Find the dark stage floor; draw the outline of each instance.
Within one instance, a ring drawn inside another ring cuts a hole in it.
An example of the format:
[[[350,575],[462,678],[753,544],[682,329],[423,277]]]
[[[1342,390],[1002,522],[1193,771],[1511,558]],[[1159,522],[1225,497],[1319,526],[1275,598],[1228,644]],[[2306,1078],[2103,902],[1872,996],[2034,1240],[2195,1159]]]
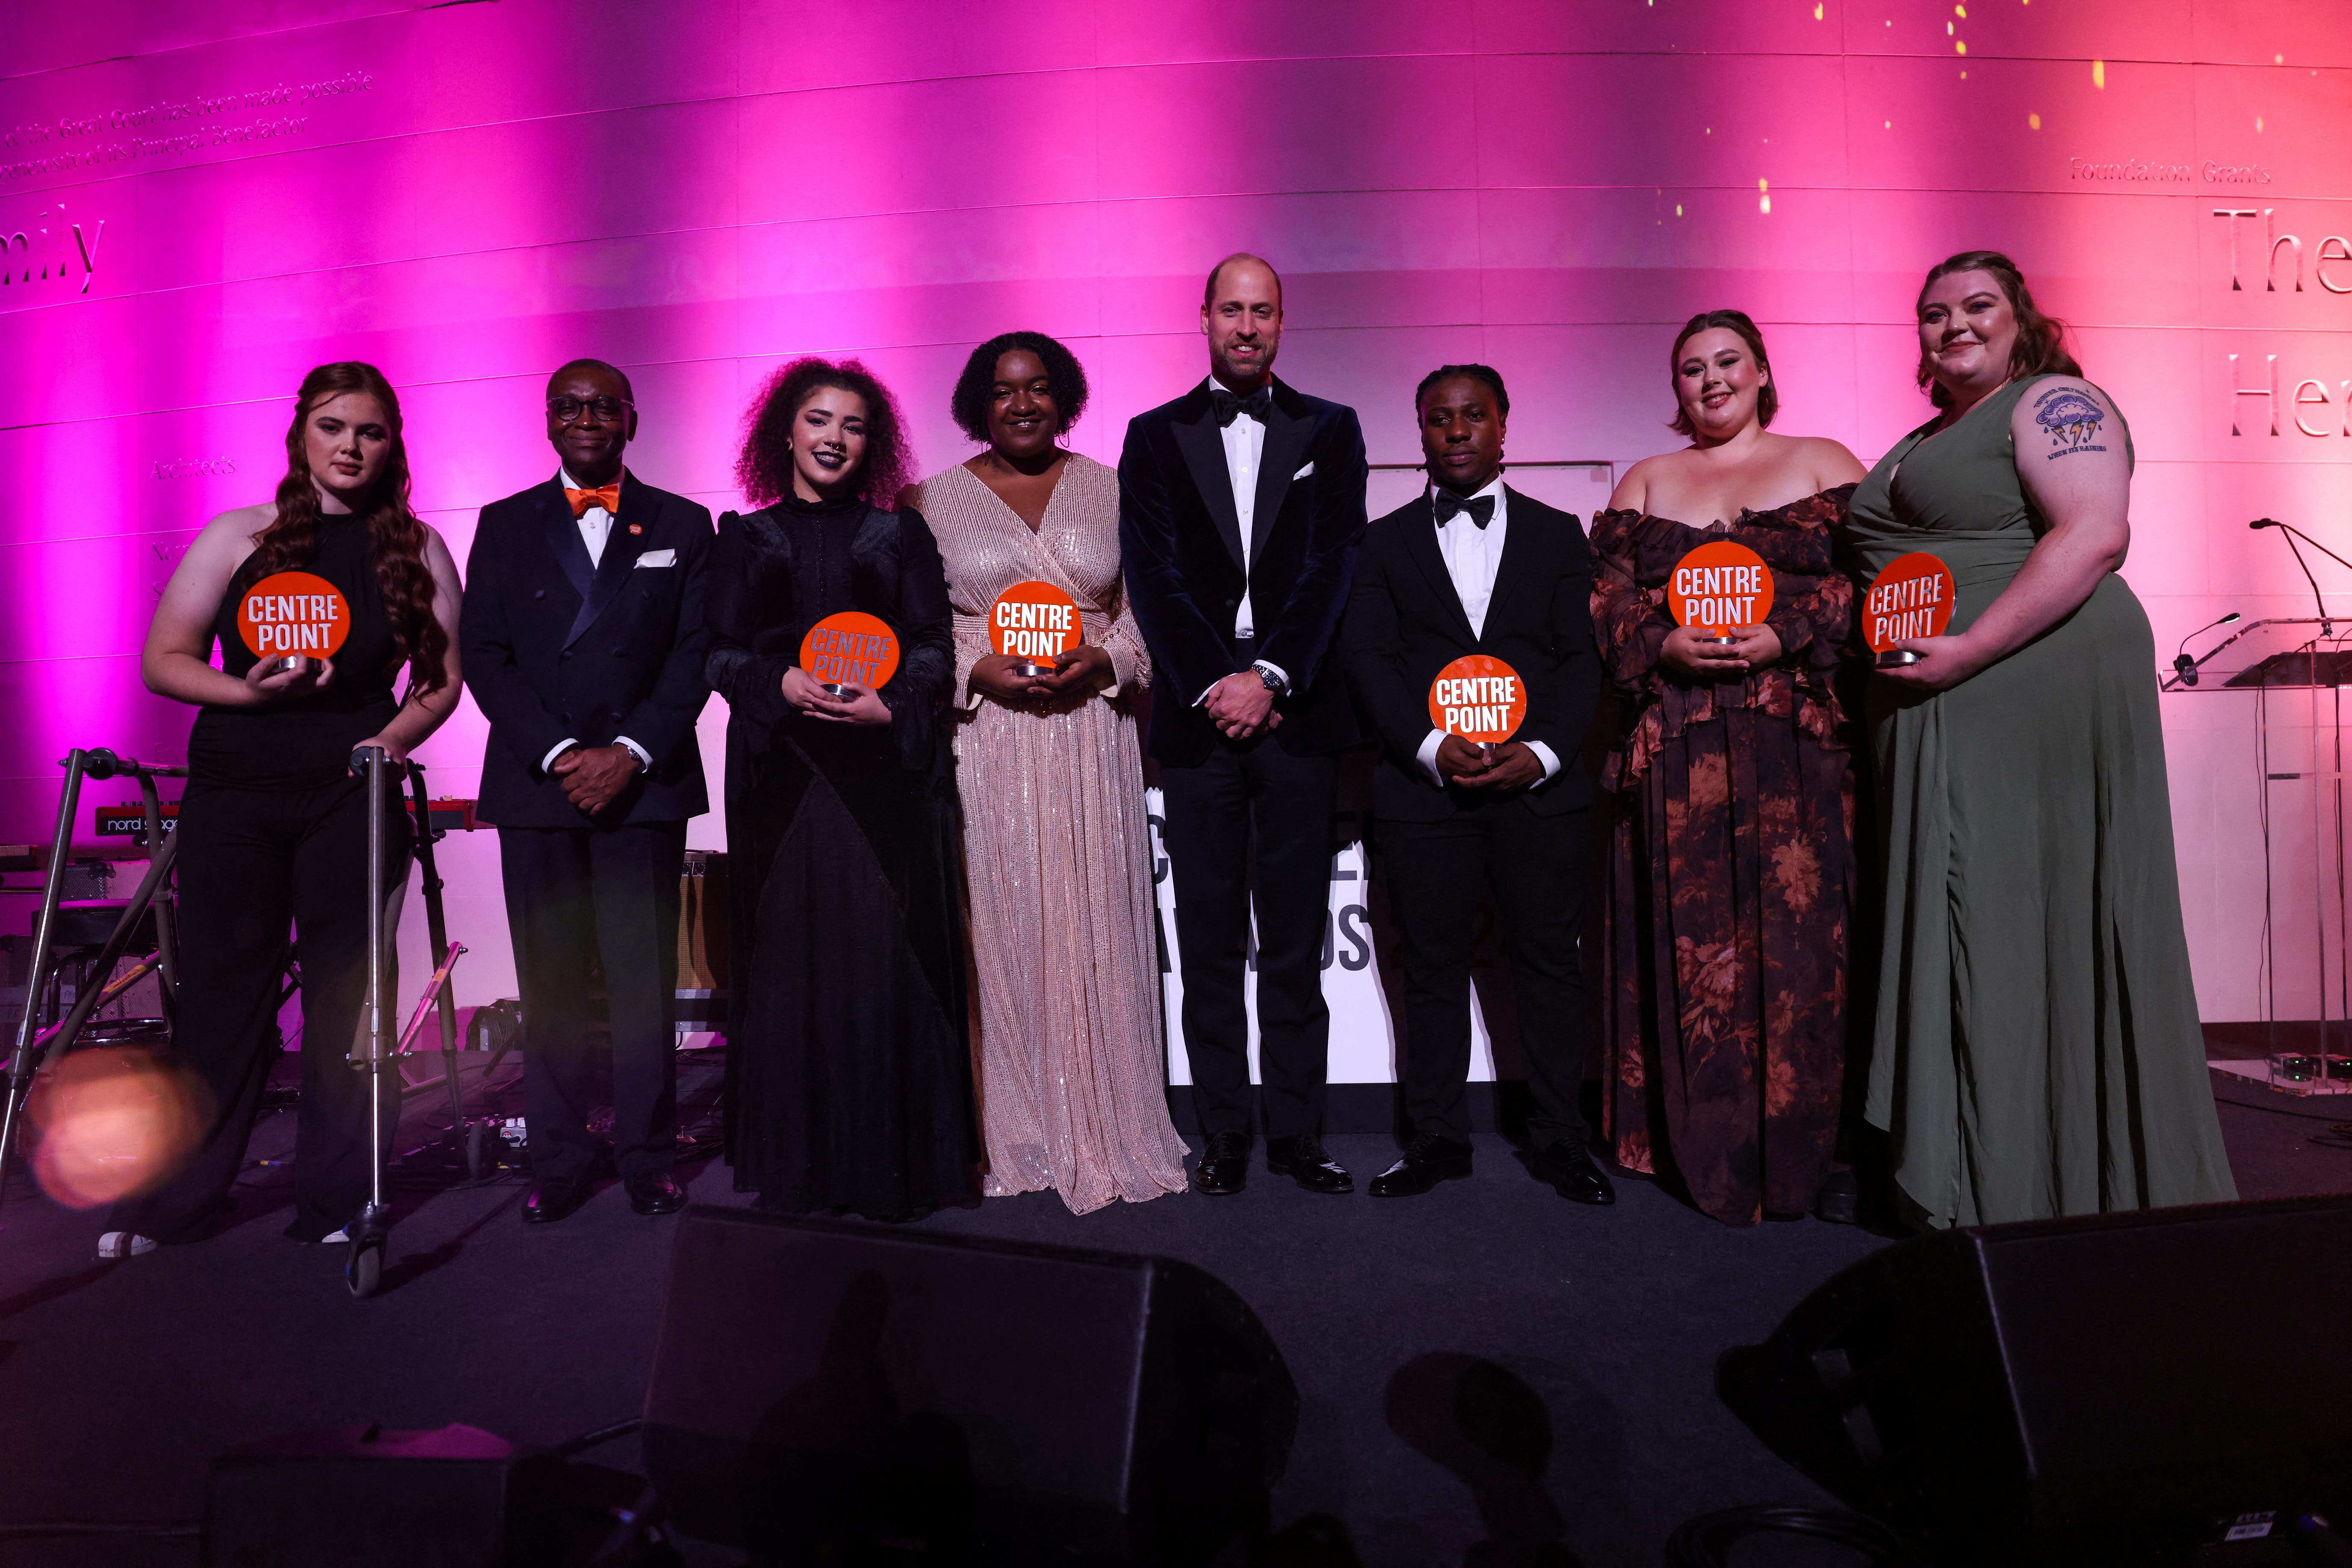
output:
[[[1669,1530],[1688,1514],[1740,1503],[1819,1496],[1738,1427],[1712,1394],[1712,1366],[1723,1348],[1760,1338],[1810,1288],[1884,1241],[1810,1220],[1737,1231],[1717,1226],[1647,1184],[1627,1181],[1614,1210],[1577,1209],[1527,1178],[1499,1138],[1481,1137],[1477,1175],[1415,1201],[1317,1198],[1260,1174],[1238,1199],[1174,1196],[1075,1219],[1048,1194],[938,1215],[931,1228],[1173,1255],[1211,1269],[1252,1303],[1289,1360],[1306,1410],[1276,1521],[1324,1512],[1344,1521],[1370,1568],[1462,1563],[1481,1542],[1555,1538],[1588,1564],[1655,1568]],[[371,1420],[403,1428],[463,1421],[523,1442],[552,1443],[636,1414],[652,1347],[672,1224],[635,1215],[615,1186],[562,1225],[528,1230],[518,1222],[519,1184],[418,1195],[394,1232],[386,1293],[354,1303],[341,1283],[341,1248],[304,1247],[278,1235],[290,1209],[280,1170],[257,1169],[235,1226],[214,1241],[112,1264],[91,1261],[98,1221],[37,1198],[12,1196],[0,1234],[0,1525],[39,1519],[194,1520],[209,1457],[222,1447],[278,1432]],[[1470,1485],[1390,1424],[1388,1393],[1426,1387],[1458,1361],[1484,1357],[1522,1380],[1549,1411],[1553,1447],[1539,1496],[1487,1494],[1486,1518]],[[2254,1197],[2352,1188],[2352,1144],[2329,1130],[2342,1112],[2216,1076],[2225,1132],[2243,1195]],[[194,1564],[194,1541],[0,1542],[0,1564]],[[1356,1135],[1330,1141],[1362,1179],[1391,1158],[1388,1139]],[[735,1204],[725,1168],[708,1161],[688,1172],[698,1202]],[[274,1154],[290,1136],[289,1114],[268,1119],[256,1155]],[[1742,1561],[1850,1563],[1822,1548]],[[624,1468],[637,1462],[633,1439],[593,1456]]]

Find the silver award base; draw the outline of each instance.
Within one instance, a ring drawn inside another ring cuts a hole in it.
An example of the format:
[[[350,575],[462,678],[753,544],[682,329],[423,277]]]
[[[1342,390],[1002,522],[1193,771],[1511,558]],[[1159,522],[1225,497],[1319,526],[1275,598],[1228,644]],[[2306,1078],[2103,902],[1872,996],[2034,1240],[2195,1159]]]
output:
[[[819,682],[820,689],[829,696],[837,700],[846,700],[852,696],[852,689],[848,686],[832,682]]]
[[[1884,668],[1913,666],[1922,662],[1922,656],[1915,650],[1898,649],[1881,652],[1875,656],[1875,663],[1878,668]]]
[[[1496,751],[1496,743],[1481,742],[1475,743],[1482,760],[1491,765]]]
[[[1012,673],[1023,679],[1034,679],[1056,673],[1056,667],[1030,660],[1024,660],[1012,665]]]
[[[1703,636],[1694,640],[1706,646],[1727,647],[1737,647],[1738,639],[1727,635],[1717,634],[1707,636]]]

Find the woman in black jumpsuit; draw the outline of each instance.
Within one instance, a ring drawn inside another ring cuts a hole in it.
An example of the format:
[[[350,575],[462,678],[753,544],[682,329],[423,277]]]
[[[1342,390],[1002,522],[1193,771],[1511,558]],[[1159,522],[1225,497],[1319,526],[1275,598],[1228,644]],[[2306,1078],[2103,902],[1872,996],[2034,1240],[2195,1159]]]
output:
[[[301,974],[303,1089],[297,1132],[295,1240],[333,1240],[366,1201],[371,1183],[367,1077],[349,1065],[367,985],[366,796],[348,763],[355,747],[375,743],[400,762],[446,719],[460,689],[456,633],[460,584],[448,549],[412,511],[397,397],[374,366],[347,362],[318,367],[303,380],[288,440],[289,471],[273,502],[226,513],[206,526],[176,569],[151,627],[142,671],[151,690],[200,707],[188,743],[190,777],[176,826],[180,990],[173,1053],[208,1092],[202,1142],[161,1184],[115,1205],[100,1254],[116,1258],[209,1235],[225,1213],[275,1057],[280,977],[289,938]],[[238,630],[239,603],[258,581],[291,570],[326,579],[349,606],[348,632],[331,658],[255,655]],[[411,854],[405,815],[397,813],[386,858],[389,919],[395,920]],[[397,1116],[397,1076],[386,1075],[385,1118]],[[404,700],[394,689],[404,665],[409,676]]]

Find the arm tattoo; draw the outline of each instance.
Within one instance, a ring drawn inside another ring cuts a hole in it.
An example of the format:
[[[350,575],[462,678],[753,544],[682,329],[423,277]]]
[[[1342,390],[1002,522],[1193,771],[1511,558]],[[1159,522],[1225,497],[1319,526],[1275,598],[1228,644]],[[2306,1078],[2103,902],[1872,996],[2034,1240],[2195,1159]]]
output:
[[[2034,419],[2049,435],[2053,448],[2045,455],[2052,459],[2076,453],[2107,451],[2097,440],[2107,413],[2095,400],[2070,387],[2053,388],[2036,400]]]

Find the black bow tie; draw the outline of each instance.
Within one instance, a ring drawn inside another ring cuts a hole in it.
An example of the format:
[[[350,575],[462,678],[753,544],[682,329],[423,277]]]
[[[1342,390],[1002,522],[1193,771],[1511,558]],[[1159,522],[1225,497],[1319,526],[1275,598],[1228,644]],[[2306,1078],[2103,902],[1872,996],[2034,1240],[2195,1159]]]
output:
[[[1476,527],[1482,531],[1489,525],[1495,510],[1496,498],[1490,494],[1464,500],[1440,489],[1436,493],[1434,504],[1436,524],[1443,528],[1454,515],[1466,513]]]
[[[1229,426],[1239,414],[1246,413],[1262,424],[1268,421],[1272,405],[1271,383],[1267,383],[1246,396],[1239,396],[1221,384],[1213,384],[1210,389],[1215,418],[1220,426]]]

